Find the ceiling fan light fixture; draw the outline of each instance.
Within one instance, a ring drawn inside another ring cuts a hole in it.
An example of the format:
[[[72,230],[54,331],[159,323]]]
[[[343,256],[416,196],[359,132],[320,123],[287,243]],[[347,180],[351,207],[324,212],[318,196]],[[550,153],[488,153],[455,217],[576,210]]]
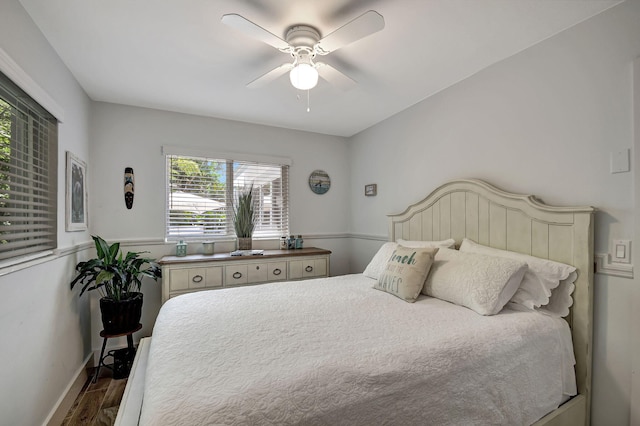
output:
[[[313,88],[317,85],[318,79],[318,72],[315,67],[309,64],[305,63],[298,63],[290,72],[290,79],[291,83],[296,89],[301,90],[308,90]]]

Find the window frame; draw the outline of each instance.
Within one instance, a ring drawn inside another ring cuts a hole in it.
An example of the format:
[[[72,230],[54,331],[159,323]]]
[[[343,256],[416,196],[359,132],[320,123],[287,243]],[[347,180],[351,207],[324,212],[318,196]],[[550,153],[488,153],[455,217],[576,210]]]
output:
[[[283,235],[289,235],[289,214],[290,210],[289,195],[289,169],[292,163],[290,159],[285,157],[258,155],[228,152],[221,152],[189,147],[163,146],[162,151],[165,162],[165,225],[164,238],[166,242],[185,241],[231,241],[236,239],[230,212],[231,200],[235,199],[233,186],[226,183],[234,180],[234,172],[229,162],[234,163],[249,164],[280,168],[281,190],[276,195],[281,197],[281,207],[285,209],[279,216],[280,222],[272,232],[257,231],[252,238],[256,240],[278,239]],[[169,209],[171,186],[171,172],[170,161],[171,157],[189,158],[193,159],[226,162],[224,174],[226,211],[224,228],[224,233],[187,233],[183,234],[170,232],[171,214]]]

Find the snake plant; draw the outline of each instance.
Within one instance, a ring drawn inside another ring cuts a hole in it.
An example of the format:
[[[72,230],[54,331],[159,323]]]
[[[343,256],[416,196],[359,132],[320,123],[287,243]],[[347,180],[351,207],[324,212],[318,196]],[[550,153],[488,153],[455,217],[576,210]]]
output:
[[[236,201],[233,207],[233,222],[237,238],[251,238],[252,236],[255,224],[255,213],[253,201],[253,184],[248,189],[243,191],[238,194]]]

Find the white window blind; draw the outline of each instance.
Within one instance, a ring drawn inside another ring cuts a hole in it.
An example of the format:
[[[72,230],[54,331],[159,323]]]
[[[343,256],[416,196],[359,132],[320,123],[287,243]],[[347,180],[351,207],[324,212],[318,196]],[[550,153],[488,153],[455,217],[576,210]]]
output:
[[[56,248],[57,234],[57,120],[4,75],[0,72],[0,261]]]
[[[212,158],[178,155],[167,155],[167,178],[166,235],[167,240],[191,239],[223,239],[236,236],[232,221],[233,204],[239,193],[253,187],[256,218],[253,238],[276,238],[289,233],[288,173],[289,166],[285,165],[236,160],[227,158]]]

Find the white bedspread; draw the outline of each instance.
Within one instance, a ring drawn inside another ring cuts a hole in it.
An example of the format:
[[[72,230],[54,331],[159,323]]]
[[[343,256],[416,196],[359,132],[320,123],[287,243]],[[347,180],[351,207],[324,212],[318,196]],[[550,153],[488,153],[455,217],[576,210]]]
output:
[[[200,425],[223,424],[269,425],[303,424],[308,425],[486,425],[529,425],[558,406],[566,393],[575,393],[570,331],[565,321],[539,313],[506,310],[495,316],[481,316],[468,309],[422,295],[415,304],[407,303],[391,295],[372,289],[373,280],[359,274],[323,279],[281,283],[193,293],[169,300],[162,308],[153,330],[140,425]]]

